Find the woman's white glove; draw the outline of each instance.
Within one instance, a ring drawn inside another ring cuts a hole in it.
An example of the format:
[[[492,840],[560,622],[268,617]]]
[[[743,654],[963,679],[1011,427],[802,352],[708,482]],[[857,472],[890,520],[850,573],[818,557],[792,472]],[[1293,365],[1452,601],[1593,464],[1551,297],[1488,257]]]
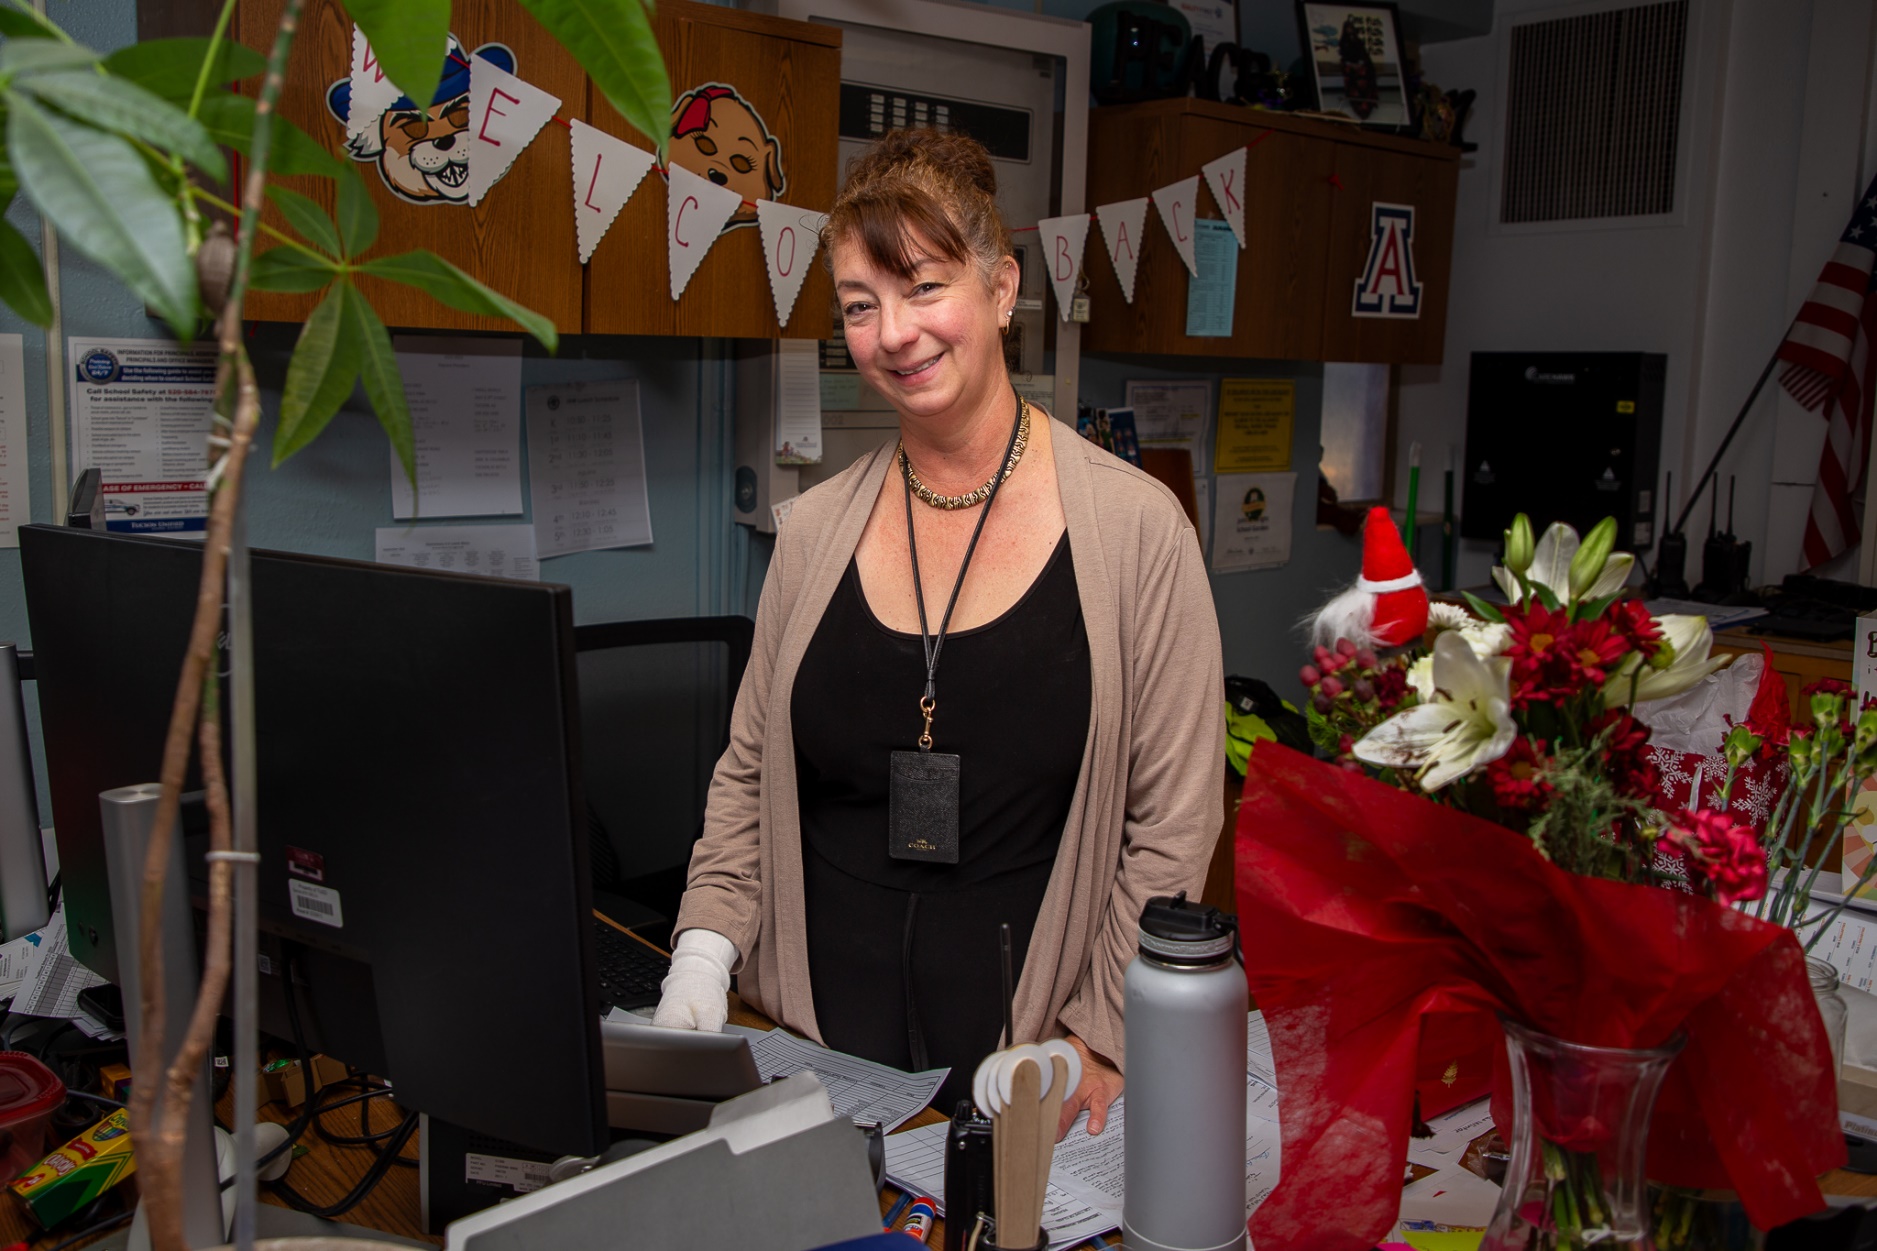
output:
[[[652,1021],[654,1025],[721,1033],[727,1017],[727,995],[730,987],[731,969],[739,954],[735,945],[729,938],[708,929],[690,928],[680,934],[674,948],[671,969],[661,985],[662,996]]]

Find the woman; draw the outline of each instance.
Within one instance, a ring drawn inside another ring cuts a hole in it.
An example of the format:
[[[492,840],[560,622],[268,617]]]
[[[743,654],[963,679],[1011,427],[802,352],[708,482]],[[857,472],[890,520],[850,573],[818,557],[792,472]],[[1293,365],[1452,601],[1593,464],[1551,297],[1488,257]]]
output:
[[[999,342],[1013,314],[1019,276],[986,151],[971,139],[928,131],[895,131],[854,162],[823,233],[849,349],[863,378],[897,410],[901,437],[801,497],[779,535],[759,608],[755,644],[694,856],[657,1023],[718,1030],[733,965],[743,998],[778,1021],[836,1048],[908,1069],[953,1068],[937,1105],[947,1112],[1002,1033],[998,924],[1010,924],[1018,966],[1013,1033],[1019,1042],[1064,1034],[1083,1057],[1083,1081],[1063,1110],[1061,1133],[1085,1107],[1097,1133],[1123,1083],[1122,974],[1136,947],[1139,912],[1150,895],[1199,890],[1219,823],[1222,672],[1216,618],[1194,534],[1169,491],[1016,397]]]

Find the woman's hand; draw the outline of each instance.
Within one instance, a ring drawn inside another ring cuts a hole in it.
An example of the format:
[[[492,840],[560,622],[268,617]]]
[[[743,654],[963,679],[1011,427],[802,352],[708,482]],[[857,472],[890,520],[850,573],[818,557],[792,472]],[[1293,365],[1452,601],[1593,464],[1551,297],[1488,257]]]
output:
[[[1090,1050],[1082,1040],[1070,1033],[1066,1038],[1081,1058],[1081,1080],[1070,1098],[1063,1102],[1057,1137],[1059,1142],[1066,1136],[1078,1115],[1085,1109],[1090,1113],[1087,1128],[1089,1134],[1099,1134],[1104,1129],[1111,1103],[1122,1094],[1124,1085],[1122,1074],[1110,1062]]]

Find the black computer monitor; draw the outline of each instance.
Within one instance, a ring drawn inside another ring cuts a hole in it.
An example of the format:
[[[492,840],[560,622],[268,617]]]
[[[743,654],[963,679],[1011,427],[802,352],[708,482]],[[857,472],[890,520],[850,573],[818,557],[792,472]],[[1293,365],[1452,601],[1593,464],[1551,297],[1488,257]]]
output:
[[[607,1144],[584,801],[578,767],[578,706],[570,589],[259,550],[252,557],[264,1027],[285,1036],[284,975],[293,966],[302,1022],[314,1048],[393,1080],[401,1106],[539,1150],[594,1155]],[[195,601],[202,549],[196,544],[31,525],[20,535],[52,802],[74,955],[110,977],[116,966],[97,797],[102,790],[154,780]]]

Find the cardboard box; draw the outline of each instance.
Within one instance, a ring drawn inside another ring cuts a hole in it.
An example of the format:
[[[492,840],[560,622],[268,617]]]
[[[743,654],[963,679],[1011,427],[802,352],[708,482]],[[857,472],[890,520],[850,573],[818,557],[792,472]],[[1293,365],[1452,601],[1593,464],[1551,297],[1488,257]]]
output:
[[[136,1170],[126,1110],[120,1109],[52,1153],[8,1185],[42,1227],[50,1227],[84,1207]]]
[[[267,1101],[281,1102],[290,1108],[297,1108],[306,1101],[306,1085],[299,1060],[279,1059],[262,1066],[262,1079]],[[345,1064],[324,1055],[317,1055],[312,1058],[316,1087],[323,1088],[349,1076]]]

